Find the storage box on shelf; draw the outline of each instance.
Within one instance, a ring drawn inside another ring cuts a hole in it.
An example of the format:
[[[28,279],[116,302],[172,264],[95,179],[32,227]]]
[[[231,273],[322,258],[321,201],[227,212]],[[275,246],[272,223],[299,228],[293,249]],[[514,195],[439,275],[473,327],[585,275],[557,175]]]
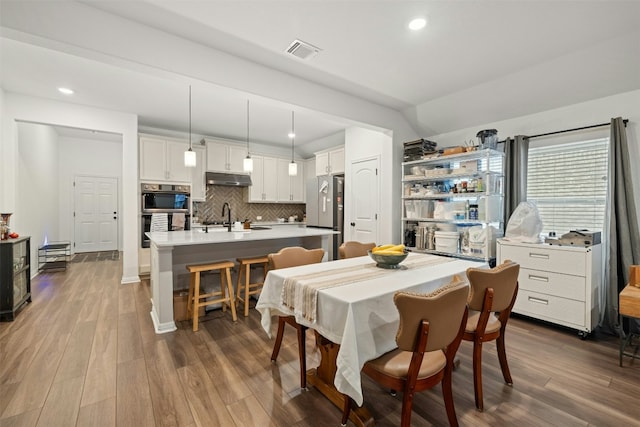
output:
[[[599,289],[601,281],[601,244],[588,247],[564,246],[513,242],[505,240],[497,240],[497,262],[500,263],[507,259],[520,264],[519,289],[516,302],[512,311],[521,314],[578,330],[579,335],[583,338],[595,328],[599,319]]]
[[[418,160],[403,162],[403,194],[402,199],[403,207],[402,231],[405,238],[405,245],[418,252],[426,252],[458,257],[491,261],[495,258],[495,240],[502,235],[504,227],[503,210],[504,153],[488,149],[449,155],[434,155]]]

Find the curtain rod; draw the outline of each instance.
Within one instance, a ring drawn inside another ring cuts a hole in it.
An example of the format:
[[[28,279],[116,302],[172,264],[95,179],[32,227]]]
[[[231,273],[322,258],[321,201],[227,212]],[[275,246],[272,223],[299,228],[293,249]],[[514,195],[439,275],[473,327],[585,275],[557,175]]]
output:
[[[607,126],[610,126],[610,122],[604,123],[593,125],[576,128],[552,132],[529,136],[525,136],[526,139],[529,139],[559,134],[588,129]],[[626,126],[629,120],[624,118],[623,122],[626,128]]]

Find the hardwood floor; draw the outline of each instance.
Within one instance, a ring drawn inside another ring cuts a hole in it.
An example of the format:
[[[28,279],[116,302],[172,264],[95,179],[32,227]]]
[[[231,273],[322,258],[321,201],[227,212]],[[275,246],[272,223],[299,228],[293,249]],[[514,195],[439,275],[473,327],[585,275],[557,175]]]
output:
[[[69,264],[67,271],[43,274],[32,281],[33,302],[24,308],[13,322],[0,322],[0,426],[289,426],[339,426],[341,412],[313,388],[301,392],[299,385],[296,338],[292,330],[286,331],[277,365],[270,362],[272,343],[261,328],[259,313],[252,309],[248,318],[241,316],[234,325],[228,312],[211,311],[194,334],[188,322],[180,322],[177,332],[155,335],[149,314],[151,304],[148,283],[121,285],[121,262],[115,257],[88,257]],[[471,344],[463,342],[459,350],[460,368],[454,372],[454,397],[459,423],[464,426],[619,426],[640,425],[640,361],[625,358],[624,367],[618,367],[618,340],[614,337],[597,335],[582,342],[574,332],[512,317],[506,333],[507,354],[515,386],[504,385],[493,342],[485,345],[483,356],[484,412],[475,411],[471,365]],[[379,426],[399,425],[401,394],[394,398],[364,376],[364,400]],[[440,387],[416,395],[412,419],[413,426],[447,425],[447,421]],[[308,333],[308,366],[316,366],[319,357]]]

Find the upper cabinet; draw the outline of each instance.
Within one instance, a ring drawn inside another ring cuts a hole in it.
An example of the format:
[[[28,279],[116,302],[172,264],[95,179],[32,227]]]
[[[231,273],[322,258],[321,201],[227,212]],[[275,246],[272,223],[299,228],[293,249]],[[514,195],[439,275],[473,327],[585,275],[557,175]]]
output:
[[[192,201],[206,201],[206,191],[205,174],[206,164],[205,166],[206,158],[206,148],[203,146],[193,146],[193,150],[196,154],[196,168],[191,168],[191,181],[192,185],[191,190],[191,197]]]
[[[159,137],[143,135],[139,136],[140,146],[140,180],[191,182],[191,169],[184,166],[184,151],[188,150],[188,146],[185,142]]]
[[[244,173],[243,168],[243,161],[247,154],[247,150],[245,146],[238,145],[219,141],[206,141],[207,151],[207,170],[210,171],[234,173]]]
[[[316,176],[336,174],[343,174],[345,170],[345,154],[344,147],[340,147],[326,152],[316,153]]]
[[[291,160],[281,158],[277,160],[277,195],[278,193],[277,202],[304,203],[304,189],[305,185],[304,174],[304,162],[299,160],[297,163],[298,170],[296,176],[290,176],[288,173],[289,164]]]
[[[253,171],[251,174],[252,185],[248,189],[248,202],[277,202],[277,179],[274,171],[277,166],[277,158],[261,156],[252,156],[253,162]]]

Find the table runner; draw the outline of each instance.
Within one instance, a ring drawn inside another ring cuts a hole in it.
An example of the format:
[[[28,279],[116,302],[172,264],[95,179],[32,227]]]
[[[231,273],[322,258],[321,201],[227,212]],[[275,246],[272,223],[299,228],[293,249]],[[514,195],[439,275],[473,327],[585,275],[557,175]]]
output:
[[[289,277],[284,280],[282,292],[282,303],[296,314],[311,322],[315,322],[317,314],[317,294],[319,290],[341,286],[390,275],[399,269],[386,269],[377,267],[375,262],[365,264],[303,275]],[[436,256],[422,257],[406,260],[399,268],[405,270],[450,262],[454,259]]]

